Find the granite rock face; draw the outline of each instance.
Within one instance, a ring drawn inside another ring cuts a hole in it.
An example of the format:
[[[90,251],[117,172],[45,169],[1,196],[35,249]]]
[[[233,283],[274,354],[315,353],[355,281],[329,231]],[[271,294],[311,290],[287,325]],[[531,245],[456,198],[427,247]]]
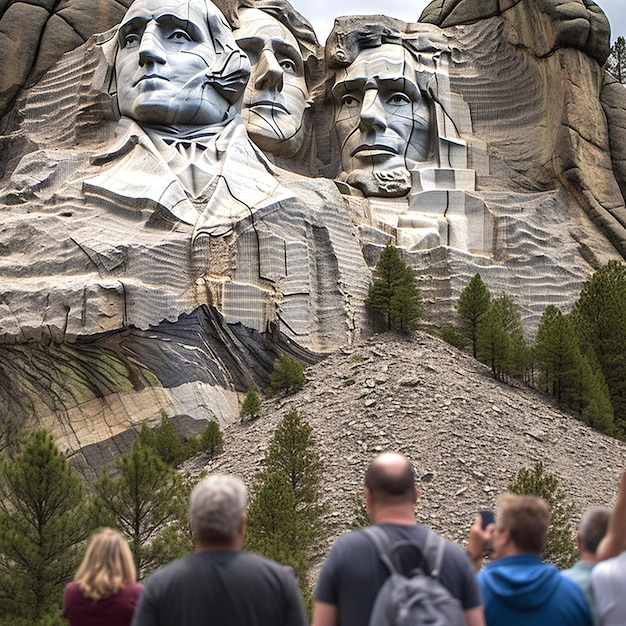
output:
[[[608,20],[592,1],[432,2],[416,24],[384,16],[352,16],[338,19],[323,49],[307,21],[283,0],[220,0],[218,8],[193,0],[180,4],[190,27],[172,48],[159,15],[159,0],[137,0],[130,9],[102,1],[90,12],[77,0],[60,8],[9,4],[0,18],[0,31],[12,33],[0,45],[20,59],[0,76],[2,123],[0,174],[0,415],[14,415],[19,423],[44,422],[87,472],[124,450],[141,422],[157,423],[163,410],[185,424],[215,419],[224,426],[236,419],[240,394],[252,386],[266,386],[275,356],[283,352],[310,364],[371,332],[363,305],[374,264],[386,242],[398,244],[419,278],[429,320],[438,325],[453,322],[457,296],[477,271],[494,294],[505,291],[516,297],[526,329],[532,334],[547,303],[569,309],[588,275],[606,261],[626,256],[625,90],[601,69],[609,49]],[[39,40],[39,58],[17,53],[32,48],[29,37]],[[121,26],[90,36],[120,20]],[[203,59],[199,71],[188,59]]]

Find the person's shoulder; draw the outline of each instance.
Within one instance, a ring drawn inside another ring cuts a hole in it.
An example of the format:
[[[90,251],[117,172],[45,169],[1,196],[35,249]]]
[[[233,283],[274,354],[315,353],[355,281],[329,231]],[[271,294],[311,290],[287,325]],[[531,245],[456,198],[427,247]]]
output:
[[[82,592],[78,583],[74,581],[70,581],[72,582],[67,583],[64,589],[64,594],[66,598],[77,596],[82,596]]]
[[[592,580],[596,580],[607,577],[614,577],[616,569],[622,570],[626,568],[626,552],[623,553],[615,557],[598,562],[593,568],[591,574]]]
[[[136,582],[134,583],[129,583],[125,584],[123,588],[123,592],[128,596],[133,597],[138,597],[142,593],[143,589],[143,584]]]
[[[179,579],[183,573],[194,568],[193,562],[193,558],[196,553],[194,553],[184,557],[173,561],[157,570],[148,576],[145,581],[144,587],[150,587],[156,584],[161,584],[166,581]]]

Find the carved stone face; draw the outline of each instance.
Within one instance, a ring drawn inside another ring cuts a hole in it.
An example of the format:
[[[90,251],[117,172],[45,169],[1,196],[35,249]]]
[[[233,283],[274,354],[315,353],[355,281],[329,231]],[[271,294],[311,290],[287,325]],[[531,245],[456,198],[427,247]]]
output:
[[[118,34],[119,47],[115,65],[120,113],[142,123],[154,124],[208,125],[223,122],[231,104],[208,83],[207,76],[215,66],[217,55],[213,40],[217,39],[221,43],[230,36],[229,28],[217,8],[210,2],[195,0],[180,3],[173,0],[138,0],[132,4],[121,23]]]
[[[407,170],[411,163],[428,160],[431,153],[431,109],[416,84],[413,58],[401,45],[384,44],[377,48],[362,50],[350,66],[336,72],[333,93],[336,106],[335,127],[340,142],[342,167],[346,181],[363,190],[366,196],[403,196],[410,190],[410,176]]]
[[[304,138],[302,123],[304,114],[309,105],[309,95],[304,76],[304,63],[297,41],[288,29],[273,17],[258,9],[244,8],[239,12],[240,28],[233,32],[238,45],[248,56],[253,70],[245,92],[241,115],[246,123],[248,132],[257,145],[269,153],[286,156],[294,154],[300,147]]]

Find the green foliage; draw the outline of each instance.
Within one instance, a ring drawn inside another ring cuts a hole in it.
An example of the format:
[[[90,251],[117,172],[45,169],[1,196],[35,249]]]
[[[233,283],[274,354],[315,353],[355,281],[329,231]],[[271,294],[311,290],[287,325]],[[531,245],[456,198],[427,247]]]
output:
[[[310,553],[321,532],[321,517],[323,510],[319,503],[322,467],[315,445],[312,429],[295,411],[291,411],[280,422],[270,442],[265,461],[266,466],[257,479],[248,513],[246,549],[257,551],[286,565],[291,565],[296,570],[303,595],[310,596],[308,585],[308,574]]]
[[[610,54],[606,62],[605,68],[610,72],[619,83],[626,84],[626,41],[623,36],[619,36],[615,41],[611,47]]]
[[[374,283],[370,286],[365,305],[381,317],[384,322],[386,330],[396,330],[410,334],[416,329],[423,312],[421,296],[413,270],[407,265],[398,249],[389,243],[381,253],[374,271]]]
[[[114,477],[106,472],[94,483],[95,496],[92,509],[92,517],[96,525],[116,527],[127,536],[135,561],[139,577],[143,578],[153,570],[186,553],[191,549],[191,539],[186,522],[187,515],[186,507],[189,488],[176,471],[164,463],[155,450],[138,439],[129,453],[120,457],[117,463],[118,475]]]
[[[503,380],[508,376],[520,376],[524,374],[530,360],[530,351],[525,341],[522,330],[520,314],[512,297],[505,293],[492,300],[487,310],[480,318],[477,328],[477,355],[478,359],[490,366],[494,377]]]
[[[281,393],[288,394],[293,393],[303,387],[306,381],[304,375],[304,369],[302,364],[292,359],[286,355],[281,354],[275,361],[273,370],[270,377],[270,387],[273,393]]]
[[[472,353],[475,359],[477,356],[477,347],[478,325],[481,318],[488,310],[491,300],[491,295],[488,289],[482,280],[481,275],[476,273],[465,288],[461,293],[456,307],[458,316],[460,334],[469,340],[472,346]]]
[[[91,530],[87,522],[86,494],[82,480],[57,447],[51,435],[44,430],[37,430],[28,437],[13,462],[7,459],[0,460],[0,613],[10,624],[17,624],[21,618],[26,623],[33,624],[60,610],[63,586],[70,580],[81,559],[82,544],[88,537]]]
[[[371,523],[363,497],[358,497],[354,499],[353,518],[349,526],[352,531],[367,526]]]
[[[346,387],[351,386],[356,383],[356,379],[351,377],[351,378],[346,379],[342,382],[342,386]]]
[[[454,327],[450,326],[444,326],[439,329],[438,333],[439,337],[451,345],[461,350],[465,349],[466,343],[465,338],[458,334]]]
[[[626,265],[617,261],[610,261],[586,280],[572,313],[572,318],[583,350],[589,349],[598,363],[608,387],[618,433],[623,435],[626,430]]]
[[[577,337],[573,325],[568,317],[563,315],[558,307],[550,305],[545,310],[540,321],[537,333],[535,347],[536,364],[540,374],[540,383],[545,386],[547,391],[560,402],[576,400],[576,392],[579,387],[579,381],[582,357]]]
[[[508,490],[515,494],[534,495],[544,498],[550,509],[550,524],[547,543],[543,555],[544,559],[553,563],[561,569],[571,567],[577,559],[577,555],[573,539],[573,530],[571,522],[574,508],[572,503],[567,500],[567,496],[558,483],[557,477],[544,471],[543,463],[538,462],[531,468],[522,468],[508,486]]]
[[[213,458],[217,452],[223,448],[223,436],[218,424],[215,420],[211,420],[207,425],[201,434],[199,440],[200,449],[204,451],[209,451],[211,458]]]
[[[247,417],[251,419],[255,419],[259,417],[261,410],[261,400],[256,390],[251,388],[246,395],[240,410],[240,417],[242,422]]]

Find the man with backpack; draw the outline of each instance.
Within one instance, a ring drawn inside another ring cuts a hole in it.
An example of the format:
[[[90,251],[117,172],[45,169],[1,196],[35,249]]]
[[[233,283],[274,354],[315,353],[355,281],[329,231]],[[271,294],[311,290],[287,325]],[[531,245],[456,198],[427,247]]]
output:
[[[365,475],[365,500],[372,526],[347,533],[337,539],[322,567],[315,593],[313,626],[384,626],[425,623],[435,626],[484,626],[484,618],[479,588],[471,560],[462,549],[421,525],[416,524],[414,509],[418,496],[413,467],[403,454],[388,452],[377,456],[370,464]]]

